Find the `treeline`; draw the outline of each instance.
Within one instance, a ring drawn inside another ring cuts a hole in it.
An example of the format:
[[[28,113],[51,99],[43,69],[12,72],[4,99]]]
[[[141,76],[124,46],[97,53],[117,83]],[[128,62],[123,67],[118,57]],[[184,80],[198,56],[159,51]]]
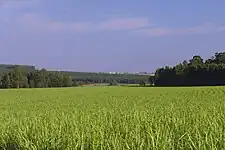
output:
[[[77,86],[76,82],[73,82],[71,76],[65,75],[59,72],[49,72],[44,69],[40,70],[36,70],[29,72],[27,72],[24,68],[20,67],[16,67],[11,70],[11,71],[3,73],[0,76],[0,88],[38,88],[57,87],[66,87]]]
[[[147,75],[129,74],[112,74],[106,73],[82,72],[71,72],[61,71],[61,73],[71,76],[74,81],[81,82],[86,84],[93,83],[105,83],[116,82],[122,84],[138,84],[144,81],[147,82],[149,76]]]
[[[47,71],[47,74],[61,74],[66,76],[70,76],[72,78],[73,82],[74,85],[79,84],[77,85],[88,84],[96,84],[116,82],[119,84],[138,84],[144,81],[144,82],[148,82],[148,75],[130,74],[129,73],[125,74],[114,74],[98,72],[84,72],[66,71],[54,71],[44,70]],[[13,69],[18,67],[23,69],[23,71],[28,72],[37,72],[39,71],[35,69],[35,66],[21,65],[10,65],[0,64],[0,74],[6,73],[7,72],[11,72]]]
[[[1,64],[0,69],[2,73],[0,73],[0,88],[36,88],[59,87],[67,87],[78,86],[86,84],[100,84],[102,83],[110,85],[111,84],[137,84],[148,81],[148,76],[146,75],[123,74],[95,73],[77,72],[55,71],[49,71],[44,69],[38,70],[31,66],[6,65],[2,65]]]
[[[205,60],[200,56],[195,56],[191,59],[188,61],[184,61],[172,67],[167,66],[162,68],[157,69],[154,77],[150,77],[149,80],[157,86],[208,86],[225,85],[225,52],[221,52],[217,53],[209,59]]]
[[[16,65],[8,64],[0,64],[0,74],[3,73],[11,71],[13,71],[11,70],[17,67],[19,67],[23,68],[24,71],[31,72],[35,70],[35,66],[24,65],[20,65],[14,64]]]

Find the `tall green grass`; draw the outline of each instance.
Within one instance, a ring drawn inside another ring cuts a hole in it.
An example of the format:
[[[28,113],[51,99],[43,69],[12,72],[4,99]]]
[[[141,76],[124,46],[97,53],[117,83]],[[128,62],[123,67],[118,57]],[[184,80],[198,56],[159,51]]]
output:
[[[0,90],[0,149],[60,149],[64,150],[69,149],[116,149],[120,150],[125,149],[155,149],[160,150],[169,149],[173,150],[184,149],[216,149],[220,150],[225,148],[225,88],[221,87],[169,88],[140,88],[118,87],[80,87],[82,88],[48,89],[31,89],[9,90]]]

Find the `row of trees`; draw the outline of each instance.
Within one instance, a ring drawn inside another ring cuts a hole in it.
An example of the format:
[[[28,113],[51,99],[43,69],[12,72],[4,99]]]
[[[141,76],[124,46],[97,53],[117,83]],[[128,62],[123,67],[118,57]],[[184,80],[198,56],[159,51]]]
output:
[[[51,74],[60,73],[64,75],[71,76],[74,81],[75,83],[75,81],[79,84],[84,84],[103,83],[108,83],[116,81],[117,83],[122,84],[138,84],[142,82],[143,81],[148,81],[148,75],[131,74],[127,73],[121,74],[114,74],[99,72],[84,72],[66,71],[47,71],[49,75],[51,72]],[[30,72],[34,72],[35,70],[35,66],[23,65],[12,65],[0,64],[0,74],[3,73],[9,72],[13,69],[18,67],[23,68],[24,71]]]
[[[68,87],[92,83],[110,83],[110,85],[114,85],[115,83],[126,84],[139,84],[144,86],[147,80],[148,76],[146,75],[120,74],[94,73],[70,72],[47,71],[46,69],[28,71],[22,67],[18,66],[11,68],[6,68],[11,70],[0,74],[0,88],[33,88],[56,87]],[[157,86],[196,86],[219,85],[225,85],[225,52],[216,53],[209,59],[205,60],[200,56],[195,56],[188,61],[184,61],[172,67],[167,66],[157,69],[154,76],[149,76],[148,82]],[[5,66],[1,67],[4,68]]]
[[[94,83],[105,83],[116,82],[122,84],[138,84],[142,82],[143,81],[148,81],[148,75],[129,74],[112,74],[106,73],[82,72],[70,72],[62,71],[61,73],[71,76],[73,79],[74,80],[85,83],[85,84]]]
[[[21,67],[16,67],[11,70],[11,71],[3,73],[0,76],[0,88],[36,88],[55,87],[69,87],[77,85],[77,84],[73,82],[71,76],[65,75],[59,72],[50,73],[44,69],[40,70],[35,70],[31,72],[27,72]]]
[[[157,69],[153,81],[153,76],[148,79],[157,86],[206,86],[221,85],[225,85],[225,52],[221,52],[219,53],[215,53],[215,55],[211,57],[211,58],[204,61],[202,57],[197,55],[198,56],[194,56],[191,60],[187,61],[183,61],[183,63],[178,64],[175,66],[171,67],[167,66],[162,68]]]
[[[96,73],[86,73],[78,72],[48,71],[44,69],[38,70],[33,69],[33,71],[29,68],[21,66],[1,66],[1,70],[8,70],[0,74],[0,88],[37,88],[58,87],[66,87],[77,86],[85,84],[90,84],[107,83],[110,85],[125,84],[123,83],[131,84],[133,83],[138,84],[144,81],[148,81],[148,76],[139,75],[123,74],[118,74]]]

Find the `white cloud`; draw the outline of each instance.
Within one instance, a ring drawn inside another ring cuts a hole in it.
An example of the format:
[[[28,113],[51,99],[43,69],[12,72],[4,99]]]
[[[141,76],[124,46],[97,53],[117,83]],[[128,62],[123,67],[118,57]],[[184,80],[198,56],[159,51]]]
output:
[[[13,22],[18,16],[19,18],[21,14],[22,15],[27,8],[31,9],[39,6],[39,5],[42,0],[0,0],[0,22],[2,23],[6,23]]]
[[[25,29],[33,29],[45,32],[50,31],[59,32],[63,31],[76,32],[93,32],[97,31],[99,32],[104,31],[125,30],[133,30],[145,27],[147,27],[150,25],[147,19],[145,18],[128,18],[120,19],[108,20],[96,23],[92,22],[67,22],[52,20],[44,17],[36,13],[28,13],[20,16],[13,22],[17,27],[21,27]]]
[[[176,28],[172,28],[156,26],[152,26],[152,22],[150,22],[148,18],[144,17],[116,17],[106,20],[99,22],[67,22],[59,20],[53,20],[45,16],[41,15],[37,12],[30,13],[21,11],[25,8],[33,8],[38,6],[42,0],[0,0],[0,23],[7,23],[4,25],[10,24],[14,26],[14,30],[28,31],[45,32],[43,33],[50,32],[54,33],[63,32],[77,33],[92,32],[96,32],[119,31],[128,31],[137,34],[151,36],[181,35],[202,34],[208,34],[221,32],[225,31],[225,25],[220,25],[212,23],[205,23],[201,25],[192,27]]]
[[[183,29],[183,33],[192,34],[204,34],[215,33],[219,31],[219,28],[222,26],[212,23],[206,23],[202,24],[202,25],[190,28]],[[182,35],[182,32],[181,33]]]
[[[133,18],[128,17],[116,18],[107,20],[100,22],[94,23],[96,22],[70,22],[58,21],[50,19],[45,16],[41,15],[37,12],[23,12],[25,7],[26,8],[34,8],[38,6],[41,2],[43,0],[0,0],[2,4],[0,12],[0,22],[5,23],[9,23],[14,24],[18,28],[22,28],[27,30],[30,29],[34,29],[39,31],[43,30],[43,32],[50,31],[58,32],[65,31],[76,32],[99,31],[103,31],[126,30],[132,30],[141,28],[145,27],[149,27],[150,24],[148,18],[143,18],[139,17]],[[65,10],[67,10],[66,7]]]
[[[173,28],[159,27],[149,28],[138,30],[134,33],[137,33],[143,35],[151,36],[174,35],[195,35],[210,34],[217,33],[223,31],[225,31],[225,25],[220,25],[212,23],[205,23],[199,26],[192,27],[180,28]]]
[[[7,9],[16,10],[25,8],[29,8],[38,6],[42,0],[0,0],[0,5],[1,9]]]
[[[225,25],[224,27],[220,27],[219,30],[220,31],[225,31]]]
[[[98,28],[102,30],[130,30],[137,29],[145,27],[149,27],[150,25],[148,18],[123,18],[121,19],[114,19],[102,22],[97,25],[97,29]]]
[[[0,0],[0,7],[4,5],[6,1],[7,0]]]
[[[40,32],[40,31],[45,32],[59,32],[63,31],[74,32],[83,32],[87,30],[89,25],[88,23],[77,22],[64,22],[52,20],[45,18],[44,18],[37,14],[33,13],[34,14],[26,14],[18,18],[15,22],[15,23],[18,27],[22,27],[25,29],[34,29]]]
[[[94,32],[119,31],[128,31],[133,30],[130,32],[137,33],[143,35],[154,36],[177,35],[189,35],[210,34],[225,31],[225,25],[221,25],[212,23],[205,23],[201,25],[193,27],[176,28],[158,27],[156,26],[152,27],[148,19],[146,18],[125,18],[113,19],[95,23],[93,22],[67,22],[52,20],[39,15],[35,13],[28,13],[30,14],[25,14],[17,18],[14,23],[15,24],[19,27],[23,27],[25,29],[34,29],[39,31],[48,32],[60,32],[62,31],[74,33],[73,32],[79,33],[90,32]]]
[[[142,35],[155,36],[159,36],[171,34],[171,30],[166,28],[161,28],[153,27],[155,28],[151,28],[143,29],[135,31],[135,33],[141,34]]]

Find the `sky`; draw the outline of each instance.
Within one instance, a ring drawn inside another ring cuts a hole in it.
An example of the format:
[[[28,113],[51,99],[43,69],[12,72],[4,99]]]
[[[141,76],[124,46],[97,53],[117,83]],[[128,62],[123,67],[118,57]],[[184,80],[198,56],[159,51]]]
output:
[[[121,72],[153,72],[158,68],[167,65],[175,65],[185,60],[189,60],[195,55],[200,55],[206,59],[218,52],[225,51],[225,0],[219,0],[215,1],[209,0],[190,0],[186,1],[176,0],[100,0],[96,1],[90,0],[0,0],[0,63],[5,64],[17,64],[34,65],[39,68],[79,71],[104,72],[118,71]]]

